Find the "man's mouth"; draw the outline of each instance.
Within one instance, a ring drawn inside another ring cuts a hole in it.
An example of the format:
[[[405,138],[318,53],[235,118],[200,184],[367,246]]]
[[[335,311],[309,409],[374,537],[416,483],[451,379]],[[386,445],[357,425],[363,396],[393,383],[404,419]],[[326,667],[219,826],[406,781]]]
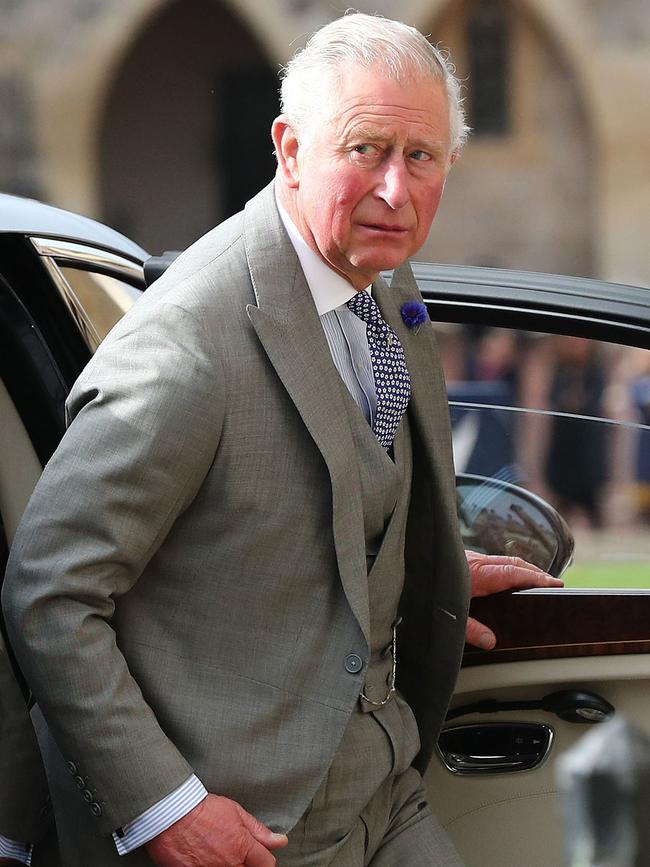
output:
[[[380,223],[361,223],[360,226],[365,229],[378,232],[389,233],[396,235],[406,234],[409,230],[404,226]]]

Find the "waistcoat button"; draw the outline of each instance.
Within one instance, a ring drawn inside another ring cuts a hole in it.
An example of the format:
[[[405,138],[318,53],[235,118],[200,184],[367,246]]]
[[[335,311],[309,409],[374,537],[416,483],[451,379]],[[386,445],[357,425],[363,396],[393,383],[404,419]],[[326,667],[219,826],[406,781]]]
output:
[[[363,664],[363,660],[357,653],[351,653],[346,656],[345,661],[345,668],[348,673],[355,674],[361,671]]]

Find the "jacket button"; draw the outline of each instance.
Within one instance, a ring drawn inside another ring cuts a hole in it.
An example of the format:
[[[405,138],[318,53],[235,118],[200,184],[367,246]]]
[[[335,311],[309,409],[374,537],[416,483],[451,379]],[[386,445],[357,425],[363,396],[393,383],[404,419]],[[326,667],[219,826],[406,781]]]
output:
[[[79,789],[83,789],[86,787],[86,783],[84,779],[80,776],[75,776],[74,779],[75,784],[76,784]]]
[[[363,660],[357,653],[351,653],[346,656],[345,661],[345,668],[348,673],[355,674],[361,671],[363,666]]]
[[[93,796],[92,792],[88,789],[84,789],[84,790],[82,794],[87,803],[92,804],[93,802]]]
[[[95,817],[99,817],[102,815],[102,811],[101,807],[98,803],[94,802],[90,805],[90,809],[92,813]]]
[[[69,772],[73,776],[77,774],[78,770],[76,765],[73,761],[69,761],[67,762],[66,763],[66,767]]]

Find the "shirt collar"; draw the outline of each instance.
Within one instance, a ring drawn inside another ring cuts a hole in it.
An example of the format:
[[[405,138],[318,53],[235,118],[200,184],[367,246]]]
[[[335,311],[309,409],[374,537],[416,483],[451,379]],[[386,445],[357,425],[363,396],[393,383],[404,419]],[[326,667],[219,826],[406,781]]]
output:
[[[307,244],[276,195],[276,202],[281,219],[298,257],[319,316],[323,315],[344,304],[354,296],[357,290],[344,278],[327,265]],[[371,285],[364,290],[371,294]]]

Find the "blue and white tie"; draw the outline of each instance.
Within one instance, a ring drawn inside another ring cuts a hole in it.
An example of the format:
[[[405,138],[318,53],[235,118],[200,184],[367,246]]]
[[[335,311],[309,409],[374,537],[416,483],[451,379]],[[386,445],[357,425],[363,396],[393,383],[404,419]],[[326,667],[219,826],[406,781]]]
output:
[[[402,346],[395,332],[384,320],[376,302],[366,291],[358,291],[347,303],[348,308],[367,324],[367,338],[372,364],[377,401],[376,411],[373,426],[373,432],[383,447],[388,450],[392,445],[398,425],[407,407],[410,395],[410,379]]]

